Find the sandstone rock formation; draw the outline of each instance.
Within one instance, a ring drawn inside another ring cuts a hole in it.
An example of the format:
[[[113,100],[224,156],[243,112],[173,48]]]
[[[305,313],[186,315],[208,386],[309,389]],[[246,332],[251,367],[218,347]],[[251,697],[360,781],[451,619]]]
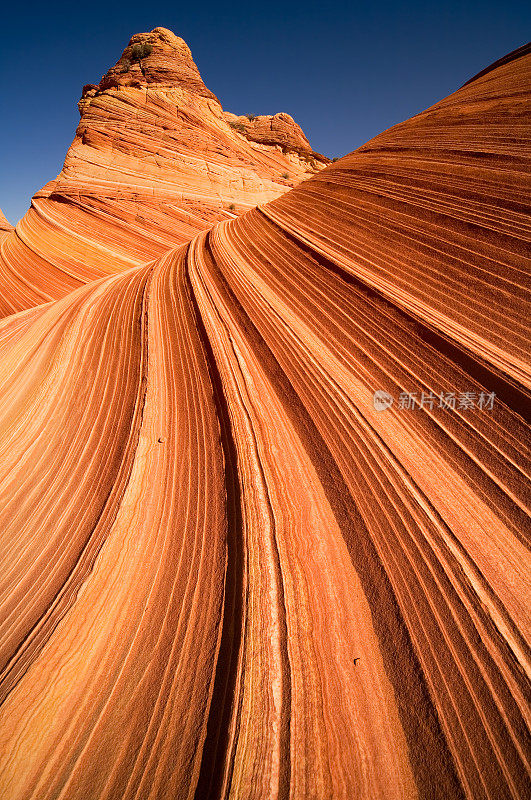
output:
[[[13,226],[9,223],[2,211],[0,208],[0,233],[10,232],[13,230]]]
[[[225,113],[216,97],[205,86],[185,42],[163,27],[148,33],[134,35],[116,65],[96,84],[85,85],[79,105],[81,120],[59,176],[34,196],[31,208],[0,250],[0,314],[12,313],[58,297],[91,280],[149,262],[221,219],[232,218],[259,203],[275,198],[323,168],[330,160],[313,152],[299,126],[286,113],[257,119],[255,136],[244,133],[242,124],[229,124],[237,117]],[[133,52],[144,45],[151,47],[149,55],[135,59]]]
[[[529,452],[524,410],[529,401],[529,350],[524,336],[529,218],[525,202],[530,53],[526,50],[504,61],[414,119],[396,126],[283,196],[206,230],[145,266],[124,269],[123,254],[139,230],[124,217],[108,241],[109,274],[64,295],[64,286],[49,285],[59,298],[0,321],[0,451],[2,570],[0,793],[11,800],[171,800],[212,798],[322,800],[522,800],[529,795]],[[372,396],[379,389],[395,399],[384,412],[375,409]],[[399,398],[412,392],[421,403],[411,408]],[[56,240],[42,243],[49,259]],[[27,280],[30,262],[19,265]]]

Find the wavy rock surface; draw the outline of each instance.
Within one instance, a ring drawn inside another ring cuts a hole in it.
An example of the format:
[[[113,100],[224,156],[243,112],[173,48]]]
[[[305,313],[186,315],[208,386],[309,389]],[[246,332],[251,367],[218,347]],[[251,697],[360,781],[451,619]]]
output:
[[[2,704],[0,714],[0,792],[11,800],[218,798],[521,800],[529,795],[529,592],[528,429],[521,414],[528,399],[528,354],[523,334],[529,218],[524,204],[530,55],[525,51],[503,62],[429,110],[385,133],[289,193],[232,221],[224,221],[146,266],[99,279],[55,301],[0,321],[2,388],[0,458],[2,565]],[[425,393],[423,408],[400,408],[400,392]],[[440,392],[475,398],[471,404],[439,407]],[[373,408],[374,390],[385,390],[396,400],[385,412]],[[479,396],[496,391],[492,409],[478,407]]]
[[[60,297],[87,282],[149,262],[222,219],[232,218],[262,202],[275,198],[322,169],[330,161],[313,151],[300,128],[287,113],[258,118],[252,124],[245,118],[254,135],[234,115],[224,112],[217,98],[205,86],[186,43],[167,29],[157,27],[153,32],[134,35],[116,65],[96,84],[85,85],[79,105],[81,120],[59,176],[34,195],[30,210],[0,246],[0,314],[5,315]],[[134,58],[134,48],[144,45],[152,49],[144,58]]]

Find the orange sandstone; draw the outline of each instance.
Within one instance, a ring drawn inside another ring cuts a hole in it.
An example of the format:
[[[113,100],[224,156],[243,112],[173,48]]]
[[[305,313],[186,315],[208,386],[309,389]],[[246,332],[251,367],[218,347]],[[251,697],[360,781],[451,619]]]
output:
[[[276,149],[264,140],[268,124],[248,119],[235,134],[198,76],[185,45],[162,28],[148,36],[153,52],[129,76],[113,68],[103,80],[108,88],[87,90],[79,133],[60,177],[38,197],[24,223],[1,241],[4,257],[13,258],[15,236],[28,248],[4,301],[27,309],[0,321],[1,648],[0,793],[11,800],[173,800],[219,798],[246,800],[522,800],[529,795],[529,429],[523,418],[529,402],[529,351],[523,328],[529,313],[526,277],[529,218],[525,203],[530,53],[512,54],[432,108],[386,132],[293,190],[234,219],[209,220],[223,176],[193,186],[173,206],[176,237],[184,237],[182,213],[193,192],[204,191],[196,213],[206,228],[180,247],[171,247],[171,215],[164,200],[189,172],[195,146],[179,127],[180,156],[167,154],[161,119],[174,119],[154,85],[169,76],[186,95],[186,115],[196,114],[203,144],[226,141],[235,176],[250,146],[269,160],[289,157],[299,133]],[[73,254],[58,247],[58,231],[71,243],[74,229],[107,258],[105,266],[79,249],[75,291],[67,292]],[[133,167],[142,124],[144,152],[157,153],[152,171]],[[374,408],[374,391],[387,391],[396,401],[384,412]],[[401,393],[426,399],[414,408],[401,407]],[[36,254],[33,230],[49,231]],[[56,301],[30,308],[45,291]],[[495,391],[491,409],[478,399]],[[145,225],[132,215],[145,206]],[[137,208],[132,186],[144,198]]]
[[[224,112],[217,98],[205,86],[185,42],[163,27],[133,37],[118,62],[98,83],[85,86],[79,105],[81,120],[59,176],[34,195],[30,209],[0,251],[0,314],[6,315],[61,296],[94,279],[145,264],[222,219],[230,219],[262,202],[275,198],[323,168],[329,160],[313,152],[302,131],[286,113],[258,119],[255,136],[242,135],[240,128],[230,124],[234,116]],[[151,54],[139,59],[131,54],[142,43],[150,45]]]

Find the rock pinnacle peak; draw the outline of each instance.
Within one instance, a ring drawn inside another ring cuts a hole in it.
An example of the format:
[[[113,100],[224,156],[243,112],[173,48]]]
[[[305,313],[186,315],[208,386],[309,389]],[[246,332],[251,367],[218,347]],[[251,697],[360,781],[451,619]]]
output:
[[[152,31],[134,34],[115,65],[108,70],[98,84],[89,84],[84,87],[83,96],[108,89],[124,87],[142,88],[148,86],[170,88],[178,87],[202,96],[217,100],[216,96],[205,86],[187,43],[171,31],[163,27],[156,27]]]

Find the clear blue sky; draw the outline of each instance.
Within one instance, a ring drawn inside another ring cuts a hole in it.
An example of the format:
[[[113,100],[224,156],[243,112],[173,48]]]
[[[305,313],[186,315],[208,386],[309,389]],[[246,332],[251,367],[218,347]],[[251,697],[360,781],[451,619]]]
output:
[[[274,113],[286,110],[302,126],[314,149],[332,157],[348,153],[384,129],[416,113],[455,90],[471,76],[501,56],[525,43],[529,36],[531,5],[527,2],[495,0],[437,2],[414,0],[408,4],[380,1],[333,0],[328,4],[301,0],[261,3],[146,0],[120,4],[102,0],[58,2],[10,2],[3,8],[0,56],[0,95],[3,113],[0,128],[0,206],[13,224],[25,213],[33,193],[59,172],[78,121],[77,101],[84,83],[98,82],[102,74],[116,61],[131,35],[162,25],[186,39],[207,86],[218,96],[224,108],[237,113]]]

